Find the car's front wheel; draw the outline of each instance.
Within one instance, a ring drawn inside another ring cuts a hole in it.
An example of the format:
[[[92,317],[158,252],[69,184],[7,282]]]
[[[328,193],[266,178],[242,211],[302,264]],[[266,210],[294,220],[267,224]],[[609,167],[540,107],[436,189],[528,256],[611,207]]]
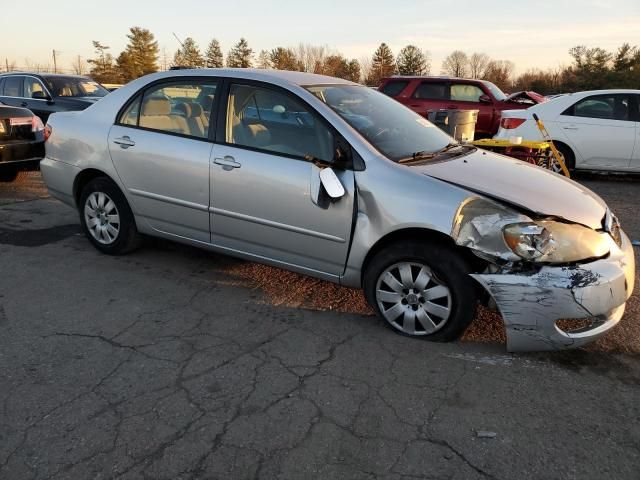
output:
[[[448,341],[456,339],[462,334],[474,317],[477,299],[475,284],[469,274],[471,270],[468,264],[455,249],[437,242],[430,243],[426,242],[408,241],[392,245],[382,250],[375,256],[366,269],[364,279],[364,292],[369,303],[388,324],[402,334],[419,337],[434,341]]]
[[[127,253],[138,247],[140,243],[140,239],[131,210],[124,196],[118,187],[109,178],[99,177],[91,181],[84,187],[80,196],[79,207],[80,220],[86,236],[97,249],[104,253],[114,255]]]

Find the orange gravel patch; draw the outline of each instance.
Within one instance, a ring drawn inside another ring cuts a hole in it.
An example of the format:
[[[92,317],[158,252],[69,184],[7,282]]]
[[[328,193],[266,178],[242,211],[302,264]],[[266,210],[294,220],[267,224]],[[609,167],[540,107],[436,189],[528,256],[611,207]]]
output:
[[[364,315],[374,315],[360,290],[348,288],[273,267],[248,262],[234,265],[225,272],[254,288],[261,290],[265,293],[265,301],[272,305]],[[591,350],[617,352],[632,354],[640,352],[640,295],[636,294],[628,301],[626,314],[618,326],[603,338],[588,347]],[[506,342],[505,330],[500,314],[479,305],[474,320],[462,337],[462,341],[502,343]]]

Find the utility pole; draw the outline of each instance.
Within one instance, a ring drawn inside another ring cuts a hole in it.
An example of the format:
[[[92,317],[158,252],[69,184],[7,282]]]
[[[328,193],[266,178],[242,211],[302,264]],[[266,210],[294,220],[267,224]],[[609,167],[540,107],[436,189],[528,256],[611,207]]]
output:
[[[8,58],[5,58],[6,71],[9,72],[9,65]]]
[[[53,55],[54,69],[54,73],[57,73],[57,54],[61,53],[59,52],[57,52],[54,48],[52,51]]]

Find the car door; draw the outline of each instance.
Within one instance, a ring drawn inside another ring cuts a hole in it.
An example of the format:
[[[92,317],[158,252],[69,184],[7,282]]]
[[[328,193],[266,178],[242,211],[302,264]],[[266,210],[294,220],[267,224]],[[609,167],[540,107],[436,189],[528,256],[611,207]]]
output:
[[[56,112],[55,105],[49,91],[37,77],[29,76],[25,76],[23,82],[23,95],[24,97],[22,105],[30,109],[33,113],[41,118],[43,122],[46,122],[50,114]],[[44,98],[33,98],[34,94],[44,96]]]
[[[154,84],[135,96],[124,109],[109,133],[108,142],[113,163],[133,202],[138,216],[148,223],[150,227],[160,232],[208,243],[210,242],[209,212],[209,163],[213,144],[209,137],[213,129],[210,119],[218,84],[214,79],[188,79]]]
[[[447,108],[449,100],[449,83],[446,81],[433,81],[429,80],[420,82],[415,89],[406,103],[411,109],[422,116],[427,117],[429,110]]]
[[[640,95],[632,95],[632,120],[634,120],[635,126],[635,137],[634,150],[630,162],[629,167],[631,171],[640,172]]]
[[[492,103],[485,103],[480,101],[480,96],[489,95],[478,86],[473,84],[463,82],[451,81],[450,98],[447,108],[452,108],[464,110],[478,110],[478,116],[476,124],[476,131],[486,134],[491,134],[492,130],[493,112],[494,108]]]
[[[314,158],[333,161],[335,133],[312,109],[290,93],[261,84],[238,81],[230,85],[222,107],[226,113],[223,128],[219,127],[211,165],[211,217],[212,243],[226,249],[252,255],[277,263],[336,276],[343,273],[349,246],[354,209],[354,176],[351,170],[336,171],[347,193],[343,197],[323,208],[312,202],[312,185],[316,185],[320,169],[310,160]]]
[[[560,115],[557,120],[557,126],[564,135],[576,153],[576,164],[578,168],[628,169],[636,140],[636,123],[630,118],[631,110],[630,95],[610,93],[588,96],[579,100]]]
[[[0,100],[6,105],[16,107],[21,107],[24,102],[23,93],[23,75],[10,75],[5,77],[4,86]]]

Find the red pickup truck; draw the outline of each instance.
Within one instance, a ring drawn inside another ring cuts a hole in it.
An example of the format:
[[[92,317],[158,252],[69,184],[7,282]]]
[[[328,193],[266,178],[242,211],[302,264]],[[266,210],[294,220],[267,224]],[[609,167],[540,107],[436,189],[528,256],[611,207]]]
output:
[[[546,97],[534,92],[518,92],[507,96],[495,85],[489,81],[448,77],[420,77],[394,76],[382,79],[378,89],[420,114],[426,117],[428,110],[437,109],[472,109],[479,110],[476,128],[476,138],[484,138],[491,137],[497,133],[502,110],[525,109],[533,105],[546,101]]]

